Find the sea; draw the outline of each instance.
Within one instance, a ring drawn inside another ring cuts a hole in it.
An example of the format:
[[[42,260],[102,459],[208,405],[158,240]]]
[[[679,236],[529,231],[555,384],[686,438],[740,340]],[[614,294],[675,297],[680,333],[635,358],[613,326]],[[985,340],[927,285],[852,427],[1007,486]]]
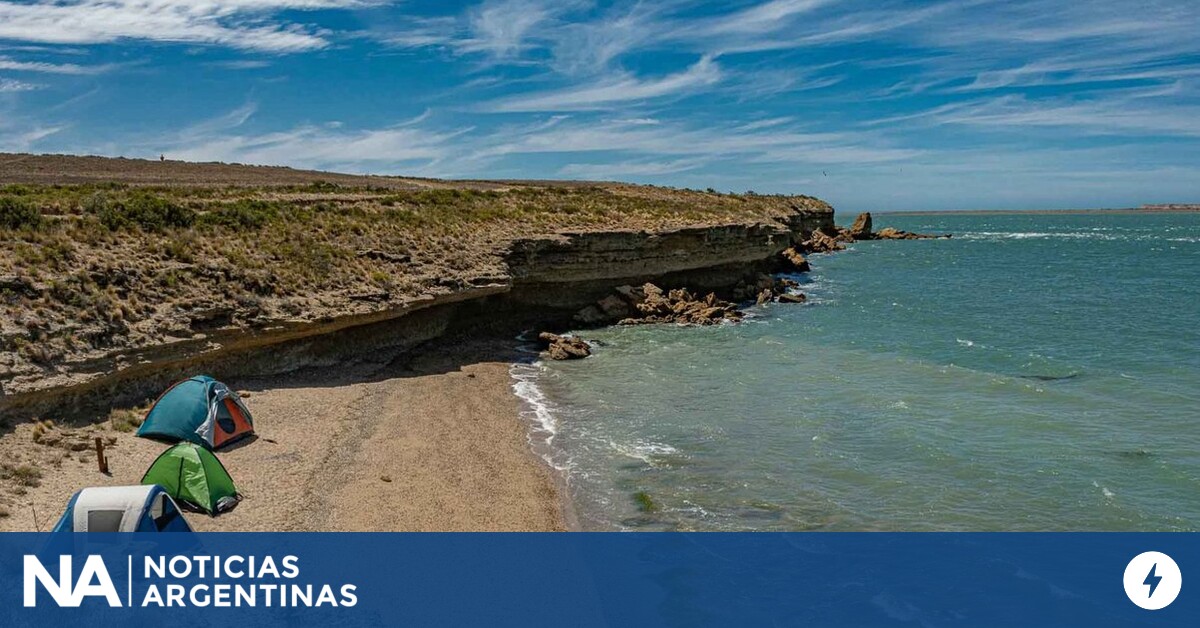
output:
[[[579,526],[584,530],[777,531],[1172,531],[1200,529],[1200,213],[1088,213],[875,214],[875,224],[924,233],[952,233],[952,239],[857,242],[843,252],[811,256],[812,272],[795,276],[809,303],[751,306],[746,322],[709,327],[640,326],[578,331],[595,349],[585,361],[514,364],[515,392],[525,400],[533,445],[561,474]]]

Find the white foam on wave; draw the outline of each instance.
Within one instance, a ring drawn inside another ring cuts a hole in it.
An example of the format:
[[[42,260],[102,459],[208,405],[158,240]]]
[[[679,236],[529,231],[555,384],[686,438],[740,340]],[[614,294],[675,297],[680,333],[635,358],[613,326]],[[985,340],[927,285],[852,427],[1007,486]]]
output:
[[[521,418],[529,423],[527,439],[533,451],[545,460],[548,465],[557,470],[566,473],[571,467],[570,461],[563,458],[563,453],[554,447],[554,440],[558,433],[559,424],[555,414],[555,407],[539,385],[539,381],[544,375],[546,368],[539,359],[530,363],[514,363],[510,365],[509,373],[512,380],[512,391],[522,402]],[[529,342],[528,334],[523,333],[516,338],[524,344],[518,346],[519,352],[537,354],[537,348]]]
[[[619,453],[627,457],[639,460],[651,466],[658,466],[655,457],[664,456],[675,455],[679,453],[677,449],[669,445],[660,443],[641,443],[629,445],[609,441],[609,446]]]
[[[966,339],[962,339],[956,338],[956,342],[960,345],[968,347],[974,347],[976,343],[973,341]]]
[[[1123,235],[1113,235],[1108,233],[1096,231],[1078,232],[1004,232],[981,231],[977,232],[967,232],[955,235],[956,239],[975,240],[1028,239],[1083,239],[1106,240],[1123,240],[1128,238]]]
[[[514,380],[512,386],[514,394],[527,404],[528,410],[522,413],[534,420],[534,425],[542,431],[548,434],[547,441],[551,440],[557,433],[558,425],[551,408],[552,404],[538,385],[537,381],[545,367],[539,363],[531,364],[513,364],[510,368],[510,374]]]

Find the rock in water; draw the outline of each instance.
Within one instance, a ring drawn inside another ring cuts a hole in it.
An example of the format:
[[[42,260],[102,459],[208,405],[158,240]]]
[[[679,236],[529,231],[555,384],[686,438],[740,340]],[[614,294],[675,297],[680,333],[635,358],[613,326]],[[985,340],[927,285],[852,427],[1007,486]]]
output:
[[[806,295],[802,293],[784,293],[779,295],[777,299],[779,303],[795,303],[793,304],[805,303],[807,299]]]
[[[852,239],[857,240],[872,239],[874,236],[872,228],[872,215],[868,212],[864,212],[859,214],[850,229],[849,234]]]
[[[880,239],[905,240],[923,239],[946,238],[951,238],[950,234],[933,235],[927,234],[920,234],[896,229],[891,227],[887,227],[880,230],[874,237]]]
[[[803,250],[810,253],[824,253],[844,250],[844,245],[831,236],[820,231],[815,231],[802,245]]]
[[[784,259],[792,268],[796,272],[809,272],[811,269],[810,265],[806,258],[798,251],[794,248],[788,248],[781,254]]]
[[[591,355],[590,347],[587,343],[579,338],[562,336],[547,332],[543,332],[537,337],[546,346],[545,357],[554,360],[566,360],[586,358]]]

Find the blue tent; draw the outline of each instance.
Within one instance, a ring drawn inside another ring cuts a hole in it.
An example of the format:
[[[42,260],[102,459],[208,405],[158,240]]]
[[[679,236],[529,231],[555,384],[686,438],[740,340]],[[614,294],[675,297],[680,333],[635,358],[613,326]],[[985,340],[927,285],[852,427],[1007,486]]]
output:
[[[85,488],[74,494],[53,532],[192,532],[191,528],[175,503],[162,487],[155,485],[104,487]]]
[[[216,449],[254,433],[251,415],[236,393],[224,384],[210,377],[201,375],[176,383],[160,396],[148,413],[137,433],[141,437],[155,438],[171,442],[188,441],[210,449]]]

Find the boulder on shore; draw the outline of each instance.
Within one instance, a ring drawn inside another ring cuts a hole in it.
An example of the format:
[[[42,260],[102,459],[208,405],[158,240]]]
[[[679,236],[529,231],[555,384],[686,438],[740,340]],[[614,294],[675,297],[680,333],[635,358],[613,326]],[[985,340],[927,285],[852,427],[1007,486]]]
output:
[[[548,332],[539,333],[538,339],[545,346],[544,356],[553,360],[566,360],[586,358],[591,355],[590,346],[584,341],[578,338],[558,335]]]
[[[802,253],[793,247],[783,251],[781,255],[794,272],[808,272],[812,269],[809,263]]]
[[[684,288],[665,290],[651,282],[637,287],[625,285],[614,288],[614,293],[583,309],[575,317],[578,322],[589,324],[606,324],[614,322],[620,325],[636,325],[670,323],[701,326],[718,324],[724,321],[737,322],[746,316],[735,303],[724,300],[711,291],[702,297]],[[765,273],[746,278],[729,293],[737,301],[803,303],[807,298],[802,294],[788,291],[799,286],[798,282],[785,278],[775,278]],[[586,351],[586,343],[572,338],[566,338],[546,333],[539,337],[547,347],[548,356],[554,359],[571,359],[571,357],[557,358],[554,354]],[[802,255],[793,250],[795,258],[807,264]],[[574,349],[563,342],[578,342]]]
[[[726,320],[733,321],[740,320],[743,316],[734,304],[719,299],[714,292],[701,298],[682,288],[665,291],[655,284],[647,283],[640,287],[622,286],[616,289],[616,293],[632,307],[631,315],[621,320],[618,324],[625,325],[672,323],[690,325],[713,325]]]
[[[794,293],[788,291],[800,286],[799,282],[786,278],[778,278],[764,274],[745,281],[733,292],[736,299],[743,300],[754,300],[758,306],[769,302],[792,303],[803,303],[807,298],[801,293]]]

